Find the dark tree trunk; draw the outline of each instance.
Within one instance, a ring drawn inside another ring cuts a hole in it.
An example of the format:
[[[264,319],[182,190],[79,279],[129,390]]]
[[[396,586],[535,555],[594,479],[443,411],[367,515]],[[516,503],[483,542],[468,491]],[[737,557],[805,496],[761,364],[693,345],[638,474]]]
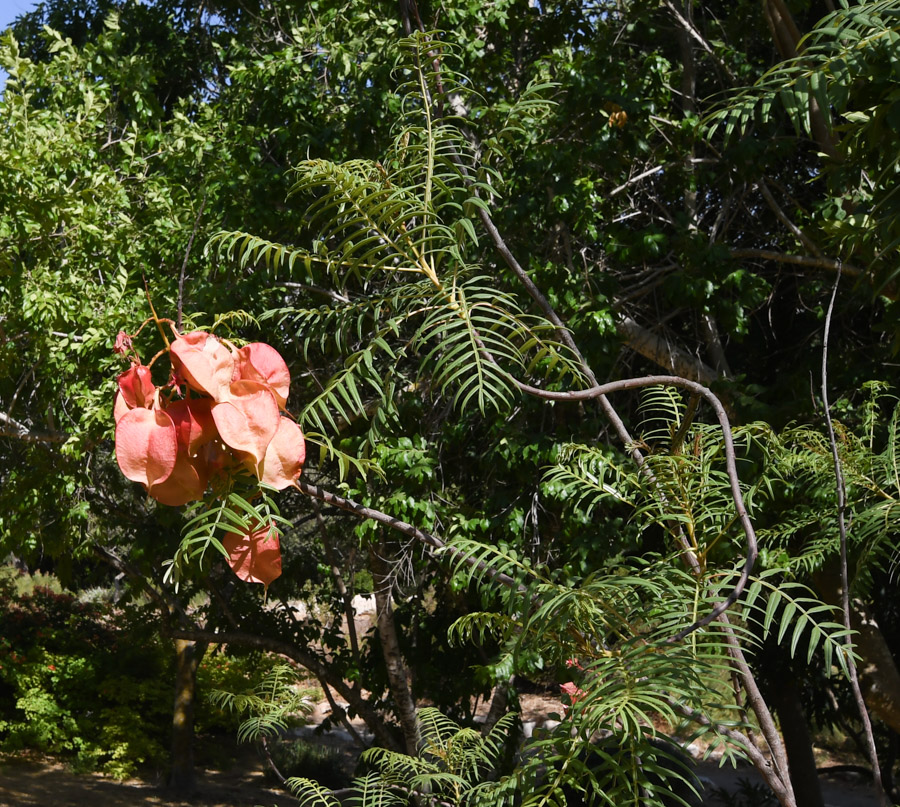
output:
[[[391,692],[403,734],[406,753],[413,757],[417,755],[419,742],[416,706],[409,687],[408,672],[401,652],[394,619],[391,595],[392,580],[389,562],[384,558],[385,548],[381,545],[369,551],[371,569],[373,576],[377,613],[377,626]]]
[[[894,731],[900,733],[900,670],[872,611],[867,603],[851,597],[850,602],[851,627],[858,633],[853,637],[855,650],[861,658],[858,664],[859,680],[865,703],[870,713],[881,720]],[[815,575],[816,590],[823,601],[838,606],[841,601],[841,585],[839,572],[833,568],[829,568]]]
[[[820,785],[814,757],[812,740],[808,731],[806,720],[800,705],[799,692],[793,675],[787,673],[770,687],[769,698],[778,716],[783,739],[787,751],[789,772],[798,807],[825,807]]]
[[[193,747],[194,743],[194,712],[196,681],[196,673],[208,645],[182,639],[175,639],[176,659],[176,682],[173,714],[171,751],[172,761],[168,786],[175,792],[181,795],[188,795],[194,790],[195,780]]]

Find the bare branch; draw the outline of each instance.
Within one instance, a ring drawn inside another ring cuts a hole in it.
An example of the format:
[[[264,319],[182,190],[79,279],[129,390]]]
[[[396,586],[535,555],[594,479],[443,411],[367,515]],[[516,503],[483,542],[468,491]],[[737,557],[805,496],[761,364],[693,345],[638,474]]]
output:
[[[786,214],[778,204],[764,179],[760,179],[757,186],[771,210],[782,223],[800,242],[803,246],[817,257],[822,257],[822,252],[818,247]]]
[[[664,338],[641,326],[630,317],[620,316],[616,322],[617,329],[631,349],[658,365],[672,372],[676,375],[686,377],[703,384],[707,385],[718,379],[718,373],[694,355],[672,344]]]
[[[207,192],[204,191],[202,202],[194,223],[193,229],[189,239],[179,276],[177,305],[176,330],[181,331],[185,273],[188,261],[191,251],[207,201]]]
[[[661,172],[665,169],[665,166],[657,166],[653,168],[645,171],[631,178],[621,185],[609,192],[608,197],[612,197],[623,191],[632,185],[635,184],[645,178]]]
[[[733,73],[714,51],[709,43],[696,28],[691,21],[685,18],[673,3],[669,0],[664,0],[664,3],[676,21],[691,37],[697,41],[700,45],[713,59],[717,65],[729,79],[733,81],[735,77]]]
[[[10,437],[24,442],[39,443],[61,444],[66,442],[71,438],[71,434],[55,430],[34,429],[4,413],[0,412],[0,437]]]
[[[307,291],[325,296],[339,303],[346,303],[350,302],[350,298],[330,289],[303,283],[296,282],[282,281],[279,285],[287,288]]]
[[[813,268],[820,268],[836,272],[840,267],[843,274],[849,277],[858,278],[862,277],[867,273],[863,269],[850,265],[844,264],[840,261],[820,256],[792,255],[771,250],[755,249],[731,249],[730,256],[737,259],[761,259]]]
[[[846,637],[848,670],[851,686],[862,723],[869,758],[872,765],[875,790],[882,807],[888,807],[889,803],[883,788],[880,767],[871,722],[861,690],[854,656],[851,629],[848,562],[847,553],[847,531],[845,515],[847,505],[845,481],[830,412],[827,384],[827,364],[830,330],[833,311],[841,276],[840,267],[836,276],[825,319],[822,354],[821,389],[824,416],[832,454],[837,496],[837,516],[840,539],[841,599],[844,626],[848,632]]]
[[[369,518],[410,536],[434,549],[446,549],[448,553],[460,556],[468,565],[485,570],[489,577],[510,588],[521,589],[514,579],[489,567],[484,563],[476,560],[447,544],[439,538],[399,519],[328,491],[299,479],[296,487],[305,494],[346,511],[351,512],[362,518]]]

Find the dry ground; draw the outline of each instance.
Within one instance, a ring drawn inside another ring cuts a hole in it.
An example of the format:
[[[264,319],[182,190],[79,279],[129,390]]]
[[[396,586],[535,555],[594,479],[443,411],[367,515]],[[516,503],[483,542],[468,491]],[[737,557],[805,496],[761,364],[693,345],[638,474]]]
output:
[[[58,762],[34,757],[0,756],[0,807],[269,807],[295,805],[296,801],[280,790],[273,789],[264,776],[262,763],[251,750],[245,747],[236,763],[227,771],[202,770],[198,772],[197,792],[190,800],[174,798],[157,782],[135,779],[118,782],[95,775],[74,775]],[[832,777],[823,780],[823,792],[827,807],[877,807],[868,785],[853,776],[839,779]],[[743,769],[721,768],[713,760],[698,765],[698,774],[708,783],[707,787],[723,787],[733,793],[739,789],[741,778],[751,782],[761,782],[755,771],[748,767]],[[544,696],[523,696],[523,719],[540,721],[549,713],[562,711],[558,700]],[[722,804],[709,798],[707,805]]]

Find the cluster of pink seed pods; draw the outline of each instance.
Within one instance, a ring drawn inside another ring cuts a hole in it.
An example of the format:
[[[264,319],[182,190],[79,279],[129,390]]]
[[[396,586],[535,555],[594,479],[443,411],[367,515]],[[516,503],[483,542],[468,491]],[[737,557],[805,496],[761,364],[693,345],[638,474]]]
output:
[[[165,387],[157,387],[152,380],[150,367],[142,364],[136,354],[131,356],[132,366],[119,376],[115,405],[117,461],[125,477],[143,485],[150,496],[165,505],[179,506],[202,498],[208,486],[240,473],[249,473],[263,483],[280,490],[297,483],[305,459],[305,442],[299,425],[283,414],[291,378],[285,362],[276,349],[259,342],[237,349],[206,332],[196,331],[178,336],[168,346],[173,375]],[[223,541],[235,573],[244,580],[268,584],[282,572],[277,532],[273,524],[254,524],[246,534],[229,533]],[[131,352],[131,337],[120,332],[115,349],[124,356]]]

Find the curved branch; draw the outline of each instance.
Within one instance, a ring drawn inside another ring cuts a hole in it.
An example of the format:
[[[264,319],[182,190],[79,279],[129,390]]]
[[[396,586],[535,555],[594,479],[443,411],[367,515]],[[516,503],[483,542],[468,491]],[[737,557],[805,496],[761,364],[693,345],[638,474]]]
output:
[[[843,273],[849,277],[858,278],[862,277],[866,274],[865,270],[855,266],[844,264],[840,261],[821,256],[814,256],[796,255],[778,252],[774,250],[756,249],[743,249],[737,248],[729,250],[730,256],[737,259],[746,258],[751,259],[755,258],[815,268],[827,269],[836,272],[840,266]]]
[[[508,376],[514,385],[522,392],[544,400],[557,401],[579,401],[595,399],[616,392],[652,386],[673,386],[684,389],[705,400],[711,405],[722,429],[727,473],[737,516],[741,523],[746,539],[746,557],[737,582],[727,597],[717,605],[705,616],[671,637],[668,642],[679,641],[691,633],[712,623],[737,601],[747,584],[758,554],[756,534],[744,503],[737,471],[733,436],[729,419],[723,405],[716,395],[699,383],[676,376],[651,376],[620,380],[578,391],[554,392],[531,386]],[[298,489],[305,494],[364,518],[369,518],[384,524],[436,549],[446,548],[448,552],[459,556],[469,565],[485,570],[490,577],[511,588],[521,589],[514,579],[466,555],[435,536],[401,520],[301,480],[297,482]],[[490,361],[496,361],[488,354]]]
[[[746,540],[746,557],[737,583],[729,595],[704,617],[670,638],[670,642],[679,641],[696,630],[712,623],[737,601],[746,586],[755,563],[758,552],[756,534],[743,500],[736,464],[733,435],[729,419],[721,400],[706,387],[694,381],[676,376],[649,376],[610,382],[583,390],[564,392],[553,392],[526,384],[506,374],[513,384],[523,392],[541,399],[551,401],[580,401],[594,399],[616,392],[652,386],[672,386],[684,389],[706,400],[712,407],[722,430],[726,463],[726,468],[736,513],[744,531]]]

